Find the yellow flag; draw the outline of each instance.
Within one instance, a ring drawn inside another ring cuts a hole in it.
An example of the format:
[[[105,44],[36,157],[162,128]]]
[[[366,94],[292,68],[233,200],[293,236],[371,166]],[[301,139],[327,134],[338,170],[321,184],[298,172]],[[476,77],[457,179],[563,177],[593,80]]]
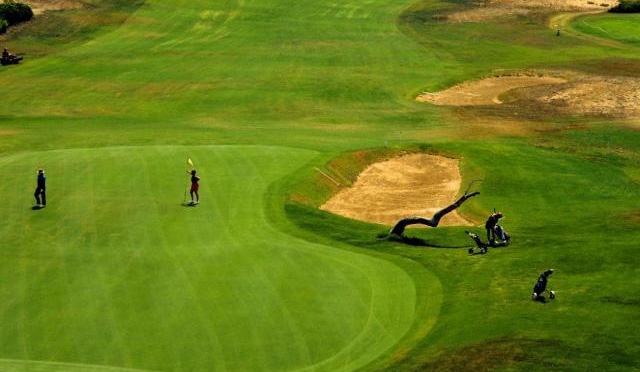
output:
[[[192,158],[188,158],[187,163],[189,165],[193,168],[193,163],[191,159]]]

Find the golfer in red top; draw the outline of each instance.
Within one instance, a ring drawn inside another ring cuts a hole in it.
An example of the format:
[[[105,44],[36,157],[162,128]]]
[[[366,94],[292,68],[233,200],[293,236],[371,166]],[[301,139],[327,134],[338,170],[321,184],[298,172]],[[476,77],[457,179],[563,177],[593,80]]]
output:
[[[199,202],[199,195],[198,193],[200,176],[199,178],[196,174],[196,170],[187,171],[187,173],[191,175],[191,186],[190,190],[191,200],[191,204],[198,204]],[[196,199],[194,202],[194,194],[195,192]]]

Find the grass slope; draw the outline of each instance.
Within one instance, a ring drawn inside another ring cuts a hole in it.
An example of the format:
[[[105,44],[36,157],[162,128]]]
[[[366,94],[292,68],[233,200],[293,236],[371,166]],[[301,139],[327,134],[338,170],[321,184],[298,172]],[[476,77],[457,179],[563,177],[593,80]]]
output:
[[[640,38],[639,34],[640,28],[640,15],[636,14],[612,14],[608,13],[595,16],[588,16],[577,18],[573,26],[578,31],[603,38],[609,39],[636,46],[640,46]]]
[[[389,228],[364,224],[330,215],[296,203],[287,205],[287,213],[304,228],[373,250],[397,254],[420,262],[440,278],[445,296],[437,323],[407,359],[386,369],[390,371],[466,371],[470,370],[569,371],[600,370],[633,371],[638,364],[639,328],[633,320],[640,304],[636,288],[639,284],[638,261],[633,242],[640,238],[637,214],[640,209],[637,194],[638,134],[630,135],[625,131],[605,131],[564,135],[534,147],[515,141],[509,144],[491,141],[481,143],[467,142],[439,146],[440,150],[463,157],[463,177],[484,180],[478,187],[482,193],[474,203],[488,213],[495,206],[507,216],[502,225],[516,238],[510,247],[490,250],[485,256],[468,255],[465,249],[473,244],[460,228],[414,229],[407,232],[408,236],[423,239],[428,246],[408,246],[374,239]],[[538,274],[550,267],[557,269],[548,286],[558,292],[558,299],[544,304],[532,302],[529,297]],[[476,232],[484,236],[483,228],[473,228]]]
[[[0,187],[3,214],[13,216],[0,227],[3,242],[0,292],[3,296],[0,353],[3,358],[115,366],[149,370],[197,371],[202,370],[229,371],[250,370],[273,371],[349,371],[369,363],[403,337],[415,319],[415,286],[407,273],[387,261],[307,242],[279,232],[269,223],[262,209],[267,185],[310,160],[314,152],[272,147],[169,147],[165,146],[65,150],[2,157],[0,173],[13,176]],[[40,212],[27,209],[31,175],[22,171],[43,165],[49,170],[49,206]],[[174,160],[188,155],[194,158],[202,175],[202,204],[197,207],[180,206],[187,177],[181,163]],[[15,361],[0,361],[4,371],[21,370]]]

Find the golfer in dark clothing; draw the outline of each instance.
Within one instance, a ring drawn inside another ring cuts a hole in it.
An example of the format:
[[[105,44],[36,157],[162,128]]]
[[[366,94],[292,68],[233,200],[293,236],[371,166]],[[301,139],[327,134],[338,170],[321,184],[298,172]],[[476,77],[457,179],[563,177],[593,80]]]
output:
[[[187,171],[187,173],[191,175],[191,189],[190,187],[191,203],[194,204],[198,204],[199,202],[199,196],[198,192],[199,188],[199,182],[200,178],[196,174],[196,170]],[[194,202],[194,194],[195,192],[196,199]]]
[[[485,224],[485,228],[487,231],[487,239],[490,244],[492,242],[490,241],[495,241],[496,235],[495,231],[495,227],[503,216],[500,212],[496,212],[498,213],[493,213],[487,220]]]
[[[538,279],[533,289],[532,300],[540,300],[545,301],[540,295],[545,291],[547,286],[548,278],[554,271],[553,269],[549,269],[541,274]],[[552,291],[550,291],[550,298],[555,298],[555,293]]]
[[[36,207],[44,207],[46,204],[46,178],[44,170],[40,169],[37,174],[37,186],[34,193],[34,196],[36,200]]]

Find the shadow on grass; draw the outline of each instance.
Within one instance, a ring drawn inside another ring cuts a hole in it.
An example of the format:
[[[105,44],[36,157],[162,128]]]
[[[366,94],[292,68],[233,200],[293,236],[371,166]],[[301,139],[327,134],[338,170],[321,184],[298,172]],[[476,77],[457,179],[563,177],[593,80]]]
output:
[[[199,205],[199,203],[189,202],[185,202],[181,203],[181,206],[186,207],[195,207]]]
[[[35,205],[31,207],[31,210],[40,210],[46,208],[43,206]]]
[[[465,248],[469,248],[469,245],[448,245],[436,244],[423,239],[418,237],[411,237],[403,235],[390,234],[386,233],[382,233],[377,236],[378,240],[383,240],[400,243],[413,246],[425,247],[440,248],[447,248],[452,249]]]

